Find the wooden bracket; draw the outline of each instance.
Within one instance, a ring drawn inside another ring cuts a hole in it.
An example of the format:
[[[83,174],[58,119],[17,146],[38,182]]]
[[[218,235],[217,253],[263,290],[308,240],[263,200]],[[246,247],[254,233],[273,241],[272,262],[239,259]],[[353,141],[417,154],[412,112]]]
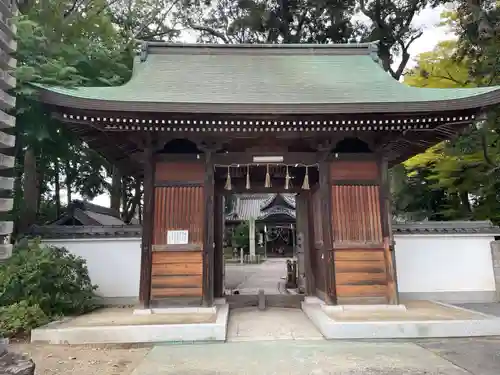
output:
[[[196,142],[198,148],[206,154],[209,153],[214,153],[219,150],[222,149],[223,144],[219,141],[207,140],[202,141]]]

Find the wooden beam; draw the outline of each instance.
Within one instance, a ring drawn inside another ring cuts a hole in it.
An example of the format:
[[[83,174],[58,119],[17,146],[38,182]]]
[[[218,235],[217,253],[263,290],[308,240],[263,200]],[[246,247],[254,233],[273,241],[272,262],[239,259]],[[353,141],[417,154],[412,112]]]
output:
[[[317,162],[315,153],[289,152],[263,152],[255,151],[253,152],[232,152],[214,155],[214,164],[219,165],[226,165],[249,164],[253,163],[253,156],[282,156],[284,160],[276,164],[288,164],[311,165]],[[260,165],[272,164],[274,163],[269,163],[261,162]]]
[[[386,267],[387,281],[387,299],[389,304],[399,304],[399,299],[396,270],[394,242],[392,228],[392,214],[391,205],[390,186],[388,170],[388,163],[386,158],[382,157],[379,162],[380,178],[380,204],[381,210],[382,232],[384,243],[384,258]]]
[[[319,186],[321,201],[323,202],[322,213],[322,229],[323,235],[322,258],[322,264],[325,280],[325,286],[326,304],[337,304],[335,273],[335,263],[333,245],[332,220],[331,193],[330,170],[330,163],[328,159],[329,153],[329,149],[321,152],[319,156],[320,161],[319,166]]]
[[[139,299],[144,308],[149,308],[151,300],[151,284],[152,262],[152,246],[154,211],[154,175],[155,171],[154,164],[152,138],[150,134],[145,134],[146,139],[144,151],[144,197],[143,220],[142,242],[141,249],[141,259],[140,282]]]
[[[213,156],[215,149],[208,147],[204,149],[205,157],[205,170],[204,193],[205,204],[204,237],[203,262],[203,304],[206,306],[213,306],[214,300],[214,215],[214,193],[215,191],[214,180]]]
[[[264,187],[264,182],[260,182],[261,186],[254,182],[250,189],[246,189],[245,182],[243,181],[235,181],[233,178],[232,182],[232,186],[231,190],[224,190],[225,182],[216,181],[216,189],[218,194],[226,195],[230,195],[238,193],[254,194],[257,193],[299,193],[304,190],[301,187],[302,181],[299,186],[292,186],[289,190],[284,190],[284,181],[280,181],[272,180],[273,186],[269,187],[268,188]]]

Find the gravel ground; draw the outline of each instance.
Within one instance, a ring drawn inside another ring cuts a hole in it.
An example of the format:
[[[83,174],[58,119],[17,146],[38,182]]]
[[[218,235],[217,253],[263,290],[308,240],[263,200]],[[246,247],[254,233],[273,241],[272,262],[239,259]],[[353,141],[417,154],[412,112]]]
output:
[[[9,345],[9,350],[27,354],[34,360],[36,367],[35,375],[118,375],[130,375],[151,349],[148,347],[130,346],[76,346],[16,343]]]

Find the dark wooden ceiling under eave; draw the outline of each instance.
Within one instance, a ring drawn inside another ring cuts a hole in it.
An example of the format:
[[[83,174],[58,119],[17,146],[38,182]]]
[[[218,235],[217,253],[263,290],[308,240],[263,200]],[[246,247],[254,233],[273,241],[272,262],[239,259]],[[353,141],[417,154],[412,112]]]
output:
[[[71,123],[62,124],[75,134],[79,139],[87,144],[90,148],[98,153],[102,156],[110,163],[117,167],[123,175],[143,177],[143,165],[141,160],[143,149],[139,138],[136,143],[132,139],[130,133],[111,132],[103,131],[97,128],[93,128],[83,124]]]

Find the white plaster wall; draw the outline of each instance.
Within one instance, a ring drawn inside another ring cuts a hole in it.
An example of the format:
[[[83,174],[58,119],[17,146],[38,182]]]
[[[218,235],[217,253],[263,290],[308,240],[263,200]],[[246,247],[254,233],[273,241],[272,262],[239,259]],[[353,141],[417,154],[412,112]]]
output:
[[[490,244],[495,239],[491,236],[479,235],[399,235],[395,235],[396,262],[399,292],[403,296],[426,299],[438,299],[451,302],[476,302],[488,301],[495,298],[495,282]],[[98,286],[97,294],[106,298],[118,298],[137,299],[139,290],[140,268],[140,238],[111,238],[107,239],[79,239],[45,240],[44,244],[64,247],[74,254],[86,259],[92,282]]]
[[[72,254],[79,256],[86,260],[89,273],[92,283],[98,286],[96,294],[102,297],[109,298],[123,298],[129,300],[134,300],[138,299],[140,274],[140,250],[141,238],[107,238],[105,239],[62,239],[46,240],[42,241],[44,244],[59,247],[64,247],[69,250]]]
[[[463,302],[472,302],[472,300],[488,300],[495,290],[495,283],[490,244],[494,239],[491,235],[395,235],[395,251],[399,293],[407,293],[431,296],[449,295],[442,300],[457,300]],[[460,292],[465,297],[459,297]],[[476,293],[476,299],[472,292]]]

